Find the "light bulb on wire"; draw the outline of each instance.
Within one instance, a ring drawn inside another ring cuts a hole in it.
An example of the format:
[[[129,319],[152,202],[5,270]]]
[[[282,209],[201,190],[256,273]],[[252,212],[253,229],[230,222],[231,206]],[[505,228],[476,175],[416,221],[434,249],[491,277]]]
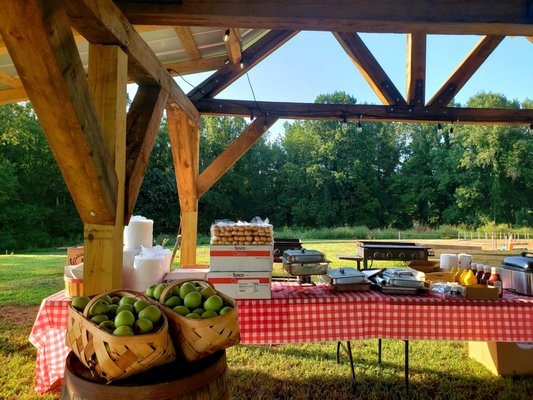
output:
[[[532,134],[533,134],[533,123],[531,123],[529,127],[529,133]]]
[[[438,123],[437,128],[437,132],[438,134],[442,134],[443,131],[442,126],[440,123]]]
[[[347,118],[345,117],[343,117],[342,124],[343,125],[341,125],[343,129],[346,129],[348,125],[347,122]]]
[[[363,132],[361,131],[363,130],[361,121],[359,120],[357,124],[356,132],[359,133]]]
[[[225,32],[223,40],[225,41],[223,42],[227,42],[229,39],[230,35],[230,31],[228,28]]]

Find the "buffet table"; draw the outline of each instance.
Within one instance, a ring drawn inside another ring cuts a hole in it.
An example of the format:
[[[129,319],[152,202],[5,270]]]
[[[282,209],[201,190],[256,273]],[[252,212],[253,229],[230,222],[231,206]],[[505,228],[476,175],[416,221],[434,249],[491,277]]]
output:
[[[238,300],[241,344],[279,344],[313,342],[336,342],[378,338],[384,339],[421,340],[491,341],[500,342],[533,342],[533,298],[505,292],[503,299],[496,301],[472,301],[461,299],[446,299],[431,293],[415,296],[389,295],[374,291],[364,292],[346,292],[340,293],[332,291],[324,284],[304,288],[297,284],[274,282],[272,286],[272,300]],[[68,313],[67,307],[69,300],[62,291],[43,300],[30,336],[30,341],[37,349],[36,372],[36,392],[41,393],[51,389],[62,378],[65,360],[69,350],[64,344]]]

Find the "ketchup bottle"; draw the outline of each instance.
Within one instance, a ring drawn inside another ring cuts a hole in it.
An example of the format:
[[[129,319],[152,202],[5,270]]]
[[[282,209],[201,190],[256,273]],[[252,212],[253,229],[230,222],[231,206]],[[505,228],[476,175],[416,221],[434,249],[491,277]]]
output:
[[[492,267],[491,271],[491,275],[488,284],[497,287],[499,291],[499,297],[501,298],[503,294],[503,283],[500,274],[500,268],[496,267]]]
[[[477,269],[476,277],[477,281],[479,284],[483,283],[482,281],[484,273],[484,265],[482,264],[478,264]]]
[[[487,265],[485,265],[484,268],[484,273],[480,282],[478,283],[482,284],[487,285],[489,281],[491,274],[491,267]]]

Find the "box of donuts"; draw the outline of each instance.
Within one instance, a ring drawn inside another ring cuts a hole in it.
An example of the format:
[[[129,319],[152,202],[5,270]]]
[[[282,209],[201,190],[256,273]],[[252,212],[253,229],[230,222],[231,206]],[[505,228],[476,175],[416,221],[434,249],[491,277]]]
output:
[[[250,271],[272,271],[273,259],[273,228],[271,224],[256,217],[250,222],[217,221],[211,226],[210,265],[210,271],[215,272]]]

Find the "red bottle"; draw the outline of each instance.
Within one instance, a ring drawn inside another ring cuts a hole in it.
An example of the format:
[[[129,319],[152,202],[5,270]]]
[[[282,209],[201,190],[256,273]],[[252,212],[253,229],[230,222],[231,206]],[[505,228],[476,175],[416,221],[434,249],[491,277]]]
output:
[[[496,267],[492,267],[491,271],[491,275],[488,284],[497,287],[499,290],[499,297],[501,298],[503,294],[503,283],[500,274],[500,268]]]
[[[487,285],[489,281],[491,274],[491,267],[486,265],[484,267],[484,271],[481,281],[477,281],[481,284]]]
[[[484,265],[482,264],[478,264],[477,269],[476,278],[478,283],[481,284],[482,282],[483,277],[484,273]]]

